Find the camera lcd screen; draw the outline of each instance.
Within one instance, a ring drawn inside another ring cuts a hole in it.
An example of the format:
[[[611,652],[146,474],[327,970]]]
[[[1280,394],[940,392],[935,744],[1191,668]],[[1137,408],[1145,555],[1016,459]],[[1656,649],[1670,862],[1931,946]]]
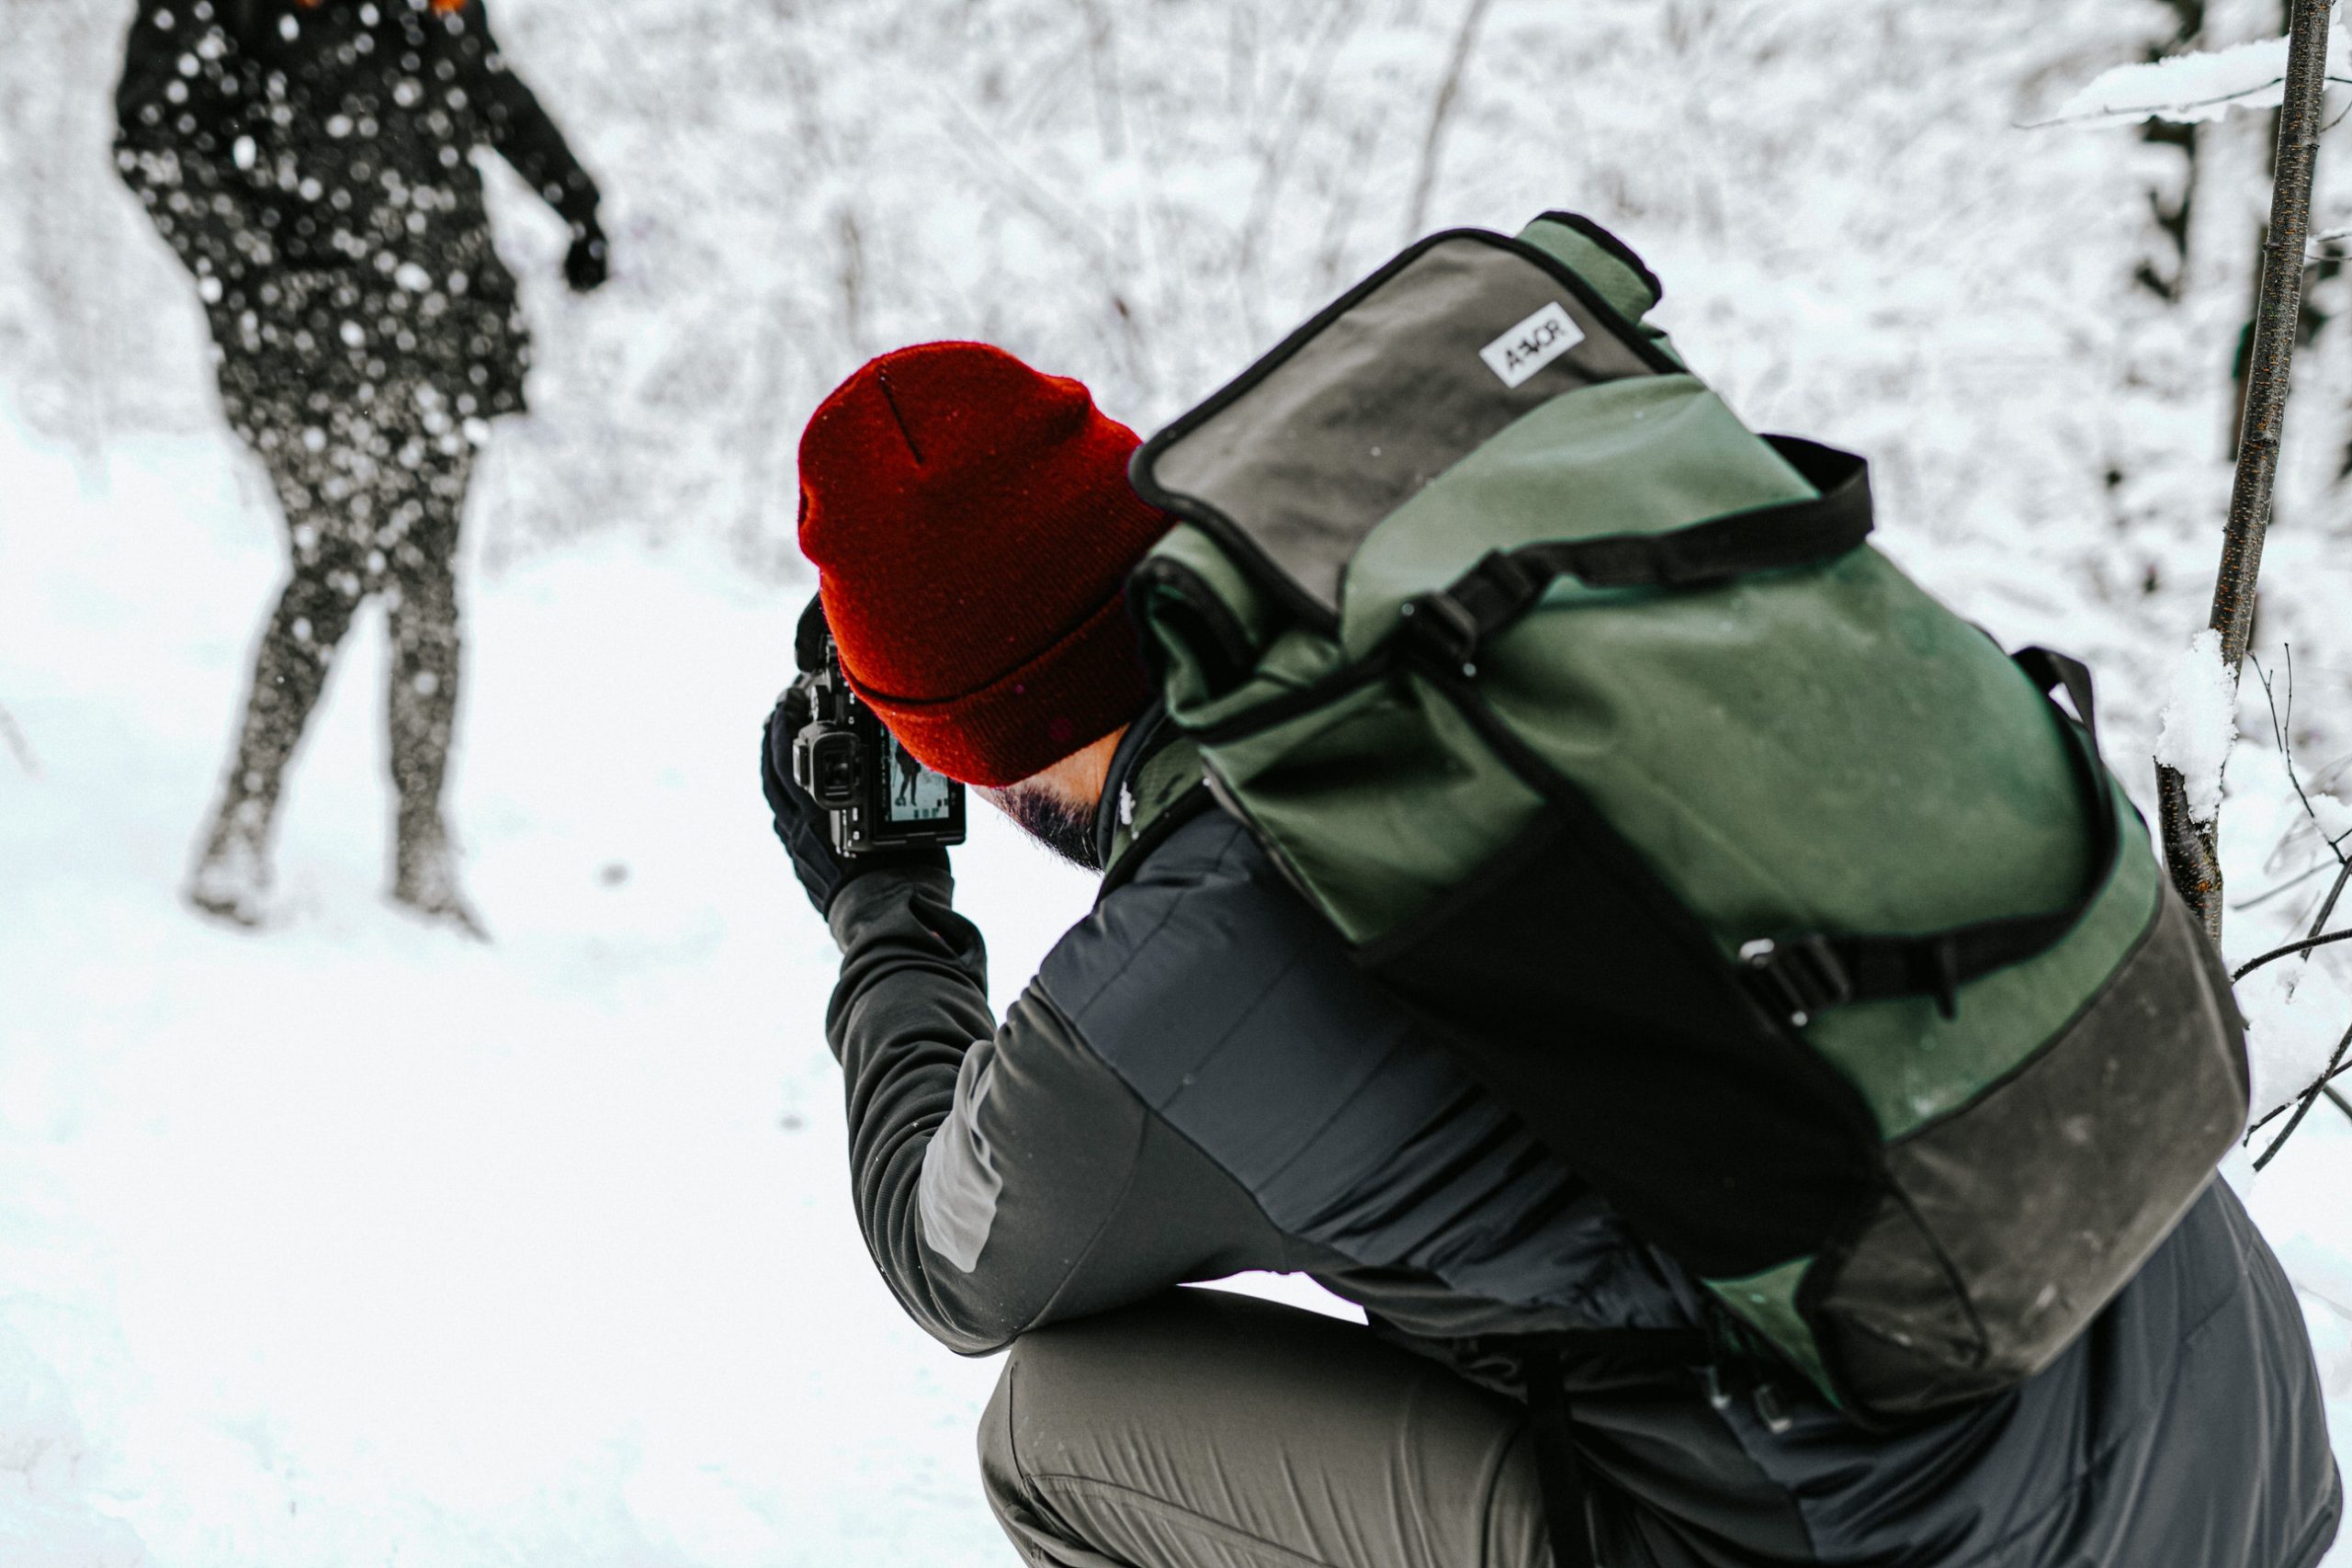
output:
[[[927,769],[892,737],[888,747],[891,775],[887,783],[883,803],[888,820],[893,824],[944,821],[950,817],[954,804],[954,785],[950,780]]]

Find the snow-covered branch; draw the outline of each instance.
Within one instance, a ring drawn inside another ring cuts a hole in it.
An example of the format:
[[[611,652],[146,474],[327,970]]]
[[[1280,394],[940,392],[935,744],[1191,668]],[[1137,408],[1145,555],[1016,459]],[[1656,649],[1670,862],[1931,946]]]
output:
[[[2044,118],[2029,123],[2028,129],[2111,126],[2159,119],[2178,123],[2196,123],[2219,119],[2233,108],[2266,109],[2280,107],[2286,82],[2289,39],[2278,37],[2110,68],[2075,92]],[[2327,82],[2341,85],[2352,78],[2331,72]]]

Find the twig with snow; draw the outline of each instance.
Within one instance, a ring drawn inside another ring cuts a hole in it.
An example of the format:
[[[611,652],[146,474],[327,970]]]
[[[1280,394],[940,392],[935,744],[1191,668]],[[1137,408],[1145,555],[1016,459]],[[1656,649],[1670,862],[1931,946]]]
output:
[[[2307,937],[2315,937],[2333,913],[2348,883],[2352,881],[2352,861],[2347,861],[2339,867],[2338,874],[2314,917]]]
[[[2333,1051],[2326,1068],[2320,1077],[2296,1101],[2294,1111],[2286,1126],[2254,1162],[2254,1168],[2259,1172],[2276,1156],[2299,1128],[2313,1105],[2324,1092],[2340,1107],[2346,1103],[2329,1089],[2330,1081],[2343,1069],[2346,1054],[2352,1051],[2352,1027],[2348,1027]]]
[[[2352,1071],[2352,1062],[2346,1062],[2307,1089],[2315,1089],[2327,1099],[2352,1117],[2352,1105],[2334,1086],[2335,1080]],[[2281,1101],[2250,1124],[2241,1140],[2241,1145],[2250,1145],[2255,1134],[2282,1115],[2289,1113],[2301,1100],[2304,1091],[2299,1091],[2296,1095]]]
[[[2317,248],[2352,238],[2352,227],[2327,231],[2309,236],[2306,243],[2306,260],[2309,265],[2342,259],[2339,255],[2331,254]],[[2340,115],[2337,120],[2330,123],[2330,130],[2345,117]]]
[[[2308,23],[2287,35],[2251,40],[2215,50],[2195,50],[2152,61],[2130,62],[2106,70],[2076,90],[2044,118],[2021,123],[2021,130],[2128,124],[2155,118],[2186,125],[2218,119],[2233,107],[2255,109],[2280,107],[2298,71],[2293,48],[2297,34],[2311,32]],[[2315,79],[2328,85],[2343,85],[2348,78],[2324,72]],[[2319,34],[2324,57],[2324,30]]]
[[[2205,98],[2165,101],[2137,106],[2094,105],[2078,112],[2063,112],[2041,120],[2017,122],[2018,129],[2030,130],[2113,125],[2156,118],[2175,123],[2197,123],[2218,118],[2230,107],[2276,107],[2286,79],[2283,73],[2252,85]],[[2352,77],[2331,74],[2324,78],[2328,85],[2352,85]],[[2070,105],[2083,99],[2107,79],[2103,76],[2070,101]],[[2154,63],[2163,65],[2211,56],[2180,56]],[[2152,70],[2148,65],[2118,67],[2119,73]],[[2334,129],[2344,118],[2341,114],[2324,129]],[[2265,41],[2273,44],[2285,43],[2284,39]]]
[[[2316,937],[2324,927],[2352,876],[2352,855],[2347,855],[2342,845],[2352,837],[2352,807],[2325,792],[2315,800],[2301,784],[2290,734],[2293,699],[2291,644],[2286,649],[2288,687],[2286,714],[2281,716],[2272,681],[2259,660],[2252,660],[2264,687],[2275,738],[2288,779],[2318,837],[2337,863],[2339,872],[2319,906],[2306,936]],[[2246,905],[2256,904],[2298,885],[2325,868],[2324,862]],[[2331,818],[2342,828],[2331,833]],[[2324,802],[2327,811],[2323,815],[2320,802]]]
[[[2272,949],[2240,966],[2233,975],[2233,981],[2282,958],[2308,953],[2316,948],[2352,939],[2352,927],[2311,937]]]
[[[2253,662],[2264,689],[2272,729],[2287,777],[2305,815],[2337,863],[2337,874],[2302,941],[2273,949],[2237,968],[2233,983],[2279,959],[2297,955],[2307,961],[2316,948],[2352,938],[2352,929],[2329,932],[2324,930],[2352,874],[2352,859],[2342,848],[2344,838],[2352,837],[2352,823],[2335,834],[2320,808],[2321,800],[2339,821],[2346,815],[2343,804],[2324,793],[2316,801],[2302,784],[2294,756],[2291,719],[2293,698],[2291,646],[2288,649],[2286,711],[2282,714],[2273,680],[2258,660]],[[2287,976],[2261,995],[2244,998],[2248,1015],[2266,1036],[2275,1032],[2290,1050],[2311,1040],[2309,1019],[2314,1007],[2341,1006],[2342,994],[2332,987],[2318,999],[2299,992],[2300,976]],[[2291,1106],[2288,1122],[2254,1162],[2255,1170],[2264,1169],[2278,1154],[2323,1095],[2352,1117],[2352,1105],[2332,1089],[2332,1080],[2345,1070],[2345,1057],[2352,1048],[2352,1026],[2340,1034],[2317,1077],[2288,1100],[2269,1110],[2247,1130],[2246,1140]],[[2313,871],[2326,869],[2324,861]]]
[[[2271,677],[2258,660],[2250,658],[2264,689],[2268,714],[2287,777],[2304,812],[2317,830],[2323,842],[2340,865],[2352,865],[2352,860],[2340,846],[2346,838],[2352,838],[2352,825],[2333,836],[2300,778],[2290,736],[2293,692],[2292,644],[2285,646],[2288,688],[2286,715],[2282,719]],[[2352,818],[2340,802],[2324,795],[2334,812],[2341,818]]]

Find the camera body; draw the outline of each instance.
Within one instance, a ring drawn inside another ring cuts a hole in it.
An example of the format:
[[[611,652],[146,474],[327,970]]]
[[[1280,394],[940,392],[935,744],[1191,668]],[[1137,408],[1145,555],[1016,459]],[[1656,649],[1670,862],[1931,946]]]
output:
[[[802,673],[794,683],[808,698],[810,718],[793,739],[792,778],[828,814],[834,853],[845,858],[886,849],[960,844],[966,838],[966,790],[961,784],[927,769],[899,744],[867,705],[859,700],[842,671],[836,646],[827,634],[817,669]]]

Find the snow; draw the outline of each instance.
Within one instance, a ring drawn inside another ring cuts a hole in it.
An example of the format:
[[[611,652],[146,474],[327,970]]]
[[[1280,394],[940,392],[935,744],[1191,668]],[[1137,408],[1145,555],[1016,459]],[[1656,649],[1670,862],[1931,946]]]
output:
[[[119,7],[17,6],[0,90],[0,1563],[221,1568],[571,1562],[672,1568],[1006,1561],[974,1481],[969,1436],[995,1371],[939,1351],[888,1300],[850,1218],[835,1070],[817,1032],[834,957],[773,845],[750,773],[753,728],[780,682],[806,579],[790,548],[793,433],[820,393],[869,353],[922,336],[980,335],[1096,386],[1107,410],[1145,429],[1183,409],[1402,242],[1430,104],[1461,12],[1412,0],[992,4],[501,1],[501,35],[607,187],[615,280],[584,300],[553,284],[564,236],[502,175],[491,197],[539,338],[532,416],[495,431],[469,514],[467,678],[454,807],[492,948],[409,924],[379,902],[388,823],[375,622],[347,648],[292,782],[273,929],[252,938],[196,922],[175,904],[280,548],[266,488],[218,429],[190,288],[107,171],[105,120]],[[1588,211],[1634,243],[1668,283],[1663,322],[1747,419],[1870,454],[1884,548],[2007,643],[2049,642],[2094,664],[2109,758],[2143,808],[2183,631],[2204,618],[2227,487],[2228,358],[2251,287],[2262,117],[2206,124],[2187,286],[2174,303],[2130,282],[2179,158],[2123,130],[2025,135],[2173,25],[2154,4],[1792,0],[1713,27],[1645,0],[1509,2],[1474,41],[1425,222],[1510,228],[1549,205]],[[2327,832],[2342,830],[2352,706],[2339,461],[2352,430],[2346,279],[2313,278],[2318,340],[2299,356],[2256,651],[2298,650],[2294,745]],[[2306,1302],[2340,1453],[2352,1450],[2352,1122],[2323,1104],[2260,1178],[2231,1168]],[[2262,720],[2258,689],[2226,784],[2213,759],[2233,962],[2301,935],[2330,878]],[[958,867],[1007,998],[1091,890],[982,811]],[[2260,1097],[2291,1094],[2352,974],[2345,943],[2250,982]],[[2313,227],[2352,219],[2352,158],[2322,157]],[[2175,739],[2223,744],[2233,705],[2209,684]]]
[[[2234,990],[2249,1028],[2249,1049],[2255,1066],[2250,1109],[2256,1119],[2297,1097],[2326,1070],[2338,1043],[2352,1025],[2352,994],[2329,972],[2291,958],[2271,963],[2238,983]]]
[[[85,1495],[81,1471],[90,1456],[86,1438],[58,1375],[17,1335],[0,1328],[0,1559],[18,1568],[135,1568],[144,1554],[137,1536],[127,1526],[95,1508]]]
[[[2309,798],[2315,828],[2332,842],[2341,845],[2343,840],[2352,837],[2352,804],[2324,791],[2310,793]]]
[[[278,568],[272,533],[220,441],[125,441],[85,495],[70,465],[0,434],[0,491],[21,523],[0,533],[0,694],[40,763],[35,778],[0,756],[0,1524],[81,1567],[135,1540],[173,1568],[363,1562],[763,1564],[999,1561],[1002,1549],[973,1486],[970,1435],[996,1369],[949,1358],[898,1314],[863,1250],[846,1190],[837,1073],[819,1032],[836,956],[771,838],[752,773],[756,728],[787,669],[797,593],[622,542],[514,573],[472,598],[472,671],[457,807],[492,948],[409,924],[379,902],[388,815],[378,733],[381,648],[349,649],[291,790],[280,928],[257,940],[197,922],[171,900],[226,735],[252,616]],[[1001,999],[1089,897],[1087,885],[989,821],[965,852],[967,902],[989,932]]]
[[[2188,52],[2149,62],[2122,65],[2105,71],[2063,102],[2044,123],[2109,127],[2154,118],[2182,124],[2222,118],[2232,107],[2269,108],[2281,104],[2290,39],[2280,37],[2245,42],[2219,50]]]
[[[2221,659],[2221,634],[2209,628],[2196,633],[2178,660],[2162,715],[2154,758],[2182,774],[2191,818],[2202,824],[2214,821],[2222,806],[2223,773],[2236,739],[2236,681]]]

